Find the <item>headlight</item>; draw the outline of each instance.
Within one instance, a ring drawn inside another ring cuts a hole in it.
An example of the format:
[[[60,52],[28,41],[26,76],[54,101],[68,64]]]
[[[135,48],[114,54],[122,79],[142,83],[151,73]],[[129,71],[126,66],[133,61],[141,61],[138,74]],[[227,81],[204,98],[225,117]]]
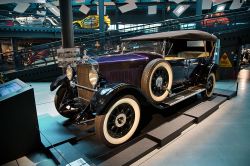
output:
[[[67,78],[70,80],[72,80],[73,76],[73,68],[71,66],[67,66],[66,73]]]
[[[96,83],[97,85],[98,78],[98,74],[96,70],[95,69],[91,69],[89,72],[89,80],[93,87],[95,87]]]

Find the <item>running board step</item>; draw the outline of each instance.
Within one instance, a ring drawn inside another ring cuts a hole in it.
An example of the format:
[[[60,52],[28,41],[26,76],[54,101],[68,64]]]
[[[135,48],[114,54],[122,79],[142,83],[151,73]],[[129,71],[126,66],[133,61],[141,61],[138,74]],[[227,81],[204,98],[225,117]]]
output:
[[[202,92],[205,91],[205,88],[197,86],[193,87],[192,87],[188,89],[178,93],[174,95],[169,97],[164,101],[163,102],[163,103],[168,105],[171,106],[172,106],[186,99]]]

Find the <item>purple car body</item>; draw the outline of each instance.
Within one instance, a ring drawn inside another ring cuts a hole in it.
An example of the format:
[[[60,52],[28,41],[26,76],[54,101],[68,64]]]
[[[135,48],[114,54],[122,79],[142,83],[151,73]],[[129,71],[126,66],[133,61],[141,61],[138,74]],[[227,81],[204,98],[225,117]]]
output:
[[[123,54],[108,56],[99,57],[96,59],[97,63],[98,61],[100,74],[102,74],[108,82],[117,83],[125,83],[140,87],[142,73],[146,65],[152,60],[158,58],[162,58],[162,56],[156,54],[142,53],[130,53],[128,54]]]

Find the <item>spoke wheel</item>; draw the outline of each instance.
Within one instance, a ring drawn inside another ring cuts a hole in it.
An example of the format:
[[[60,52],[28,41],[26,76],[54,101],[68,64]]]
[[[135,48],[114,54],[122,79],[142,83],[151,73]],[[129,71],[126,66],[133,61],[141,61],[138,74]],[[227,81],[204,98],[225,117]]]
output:
[[[135,132],[138,126],[140,118],[140,107],[138,101],[132,96],[124,96],[124,97],[117,100],[113,102],[113,104],[109,107],[106,115],[100,115],[96,117],[95,123],[96,129],[96,133],[99,139],[104,142],[107,146],[113,146],[121,144],[125,142],[130,139]]]
[[[206,89],[204,93],[202,93],[203,97],[208,98],[212,96],[215,86],[216,82],[215,75],[214,73],[210,73],[207,78],[206,87]]]
[[[64,86],[60,86],[57,91],[54,99],[54,103],[56,108],[58,112],[58,113],[67,118],[75,118],[78,113],[78,112],[77,108],[72,107],[72,103],[68,102],[70,100],[66,100],[71,97],[72,97],[67,91],[67,90]]]
[[[164,85],[166,88],[167,86],[169,81],[168,74],[167,70],[165,68],[161,67],[157,69],[156,69],[152,76],[151,85],[152,92],[155,96],[159,96],[158,97],[163,95],[165,91]]]
[[[143,72],[142,78],[141,81],[141,88],[142,90],[152,102],[156,102],[158,103],[163,101],[169,95],[169,91],[171,90],[173,79],[173,74],[172,69],[169,63],[166,61],[162,59],[155,59],[148,63]]]

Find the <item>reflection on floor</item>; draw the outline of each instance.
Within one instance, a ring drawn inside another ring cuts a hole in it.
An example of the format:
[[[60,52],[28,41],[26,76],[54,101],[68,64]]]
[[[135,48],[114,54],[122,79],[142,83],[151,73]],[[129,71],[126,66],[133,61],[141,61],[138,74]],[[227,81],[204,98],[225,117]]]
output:
[[[250,95],[250,69],[246,68],[240,72],[238,80],[239,83],[238,96],[228,101],[221,105],[219,110],[197,125],[192,126],[183,132],[179,137],[160,149],[157,149],[145,156],[133,164],[131,165],[165,165],[184,166],[207,165],[244,166],[248,166],[250,163],[250,140],[249,142],[250,134],[250,105],[249,101]],[[55,92],[50,92],[49,87],[50,83],[29,83],[34,87],[36,100],[36,103],[38,115],[47,114],[54,116],[60,115],[55,110],[53,99]],[[54,162],[41,152],[38,152],[9,163],[10,165],[18,163],[19,166],[40,165],[55,165]],[[237,87],[235,81],[221,81],[217,83],[217,87],[223,89],[233,90]]]

